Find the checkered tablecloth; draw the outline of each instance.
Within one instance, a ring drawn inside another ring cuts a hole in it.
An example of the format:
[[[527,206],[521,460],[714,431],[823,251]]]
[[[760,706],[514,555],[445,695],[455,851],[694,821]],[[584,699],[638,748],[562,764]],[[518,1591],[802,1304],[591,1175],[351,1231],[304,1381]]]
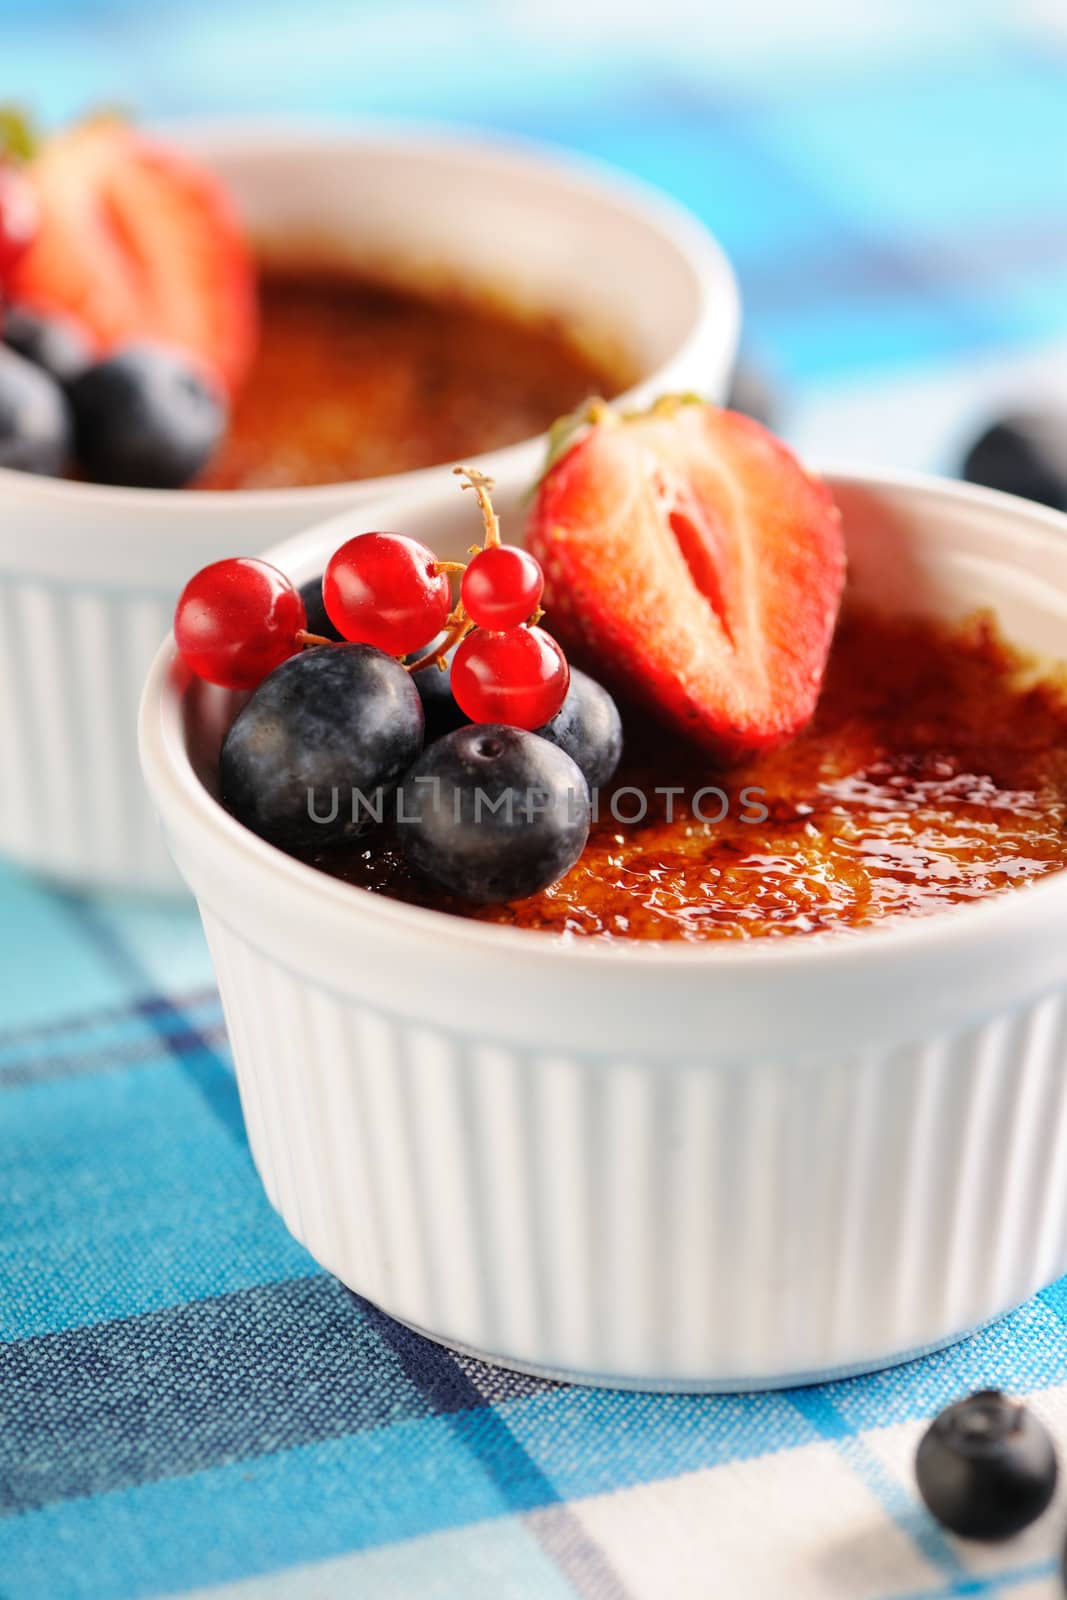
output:
[[[924,1418],[964,1389],[996,1384],[1030,1396],[1067,1453],[1067,1279],[966,1344],[887,1374],[788,1393],[710,1398],[610,1394],[509,1377],[444,1352],[397,1327],[321,1272],[270,1211],[250,1164],[209,961],[191,909],[69,896],[0,867],[0,1595],[5,1600],[111,1600],[180,1593],[271,1600],[778,1600],[911,1600],[969,1594],[1045,1600],[1056,1593],[1067,1505],[1059,1505],[1022,1539],[988,1551],[945,1538],[915,1500],[910,1461]],[[746,343],[786,396],[785,429],[814,455],[952,469],[968,431],[1001,404],[1067,390],[1067,12],[1061,0],[1008,4],[887,0],[694,6],[687,0],[512,4],[249,0],[156,6],[134,0],[0,0],[0,97],[19,95],[59,118],[90,101],[139,105],[153,114],[261,109],[378,112],[486,123],[595,152],[673,191],[711,222],[735,258],[746,298]]]

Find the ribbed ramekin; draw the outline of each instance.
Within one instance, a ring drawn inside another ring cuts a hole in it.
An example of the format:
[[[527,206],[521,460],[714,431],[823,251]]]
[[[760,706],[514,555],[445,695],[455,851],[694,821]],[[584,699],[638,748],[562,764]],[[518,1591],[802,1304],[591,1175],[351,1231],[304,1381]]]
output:
[[[166,644],[148,677],[141,719],[142,764],[179,866],[197,895],[215,961],[254,1158],[273,1205],[316,1258],[356,1291],[433,1337],[509,1365],[596,1383],[684,1389],[773,1386],[886,1364],[953,1338],[1004,1311],[1067,1268],[1067,874],[937,916],[836,936],[726,947],[614,945],[489,926],[402,905],[326,878],[277,852],[230,819],[209,793],[218,741],[232,711],[228,696],[191,684]],[[1067,519],[1002,496],[930,480],[833,475],[848,533],[853,597],[953,618],[992,605],[1010,639],[1044,656],[1062,655],[1067,631]],[[388,518],[447,553],[469,542],[471,508],[453,493],[394,502]],[[301,580],[315,573],[344,530],[344,522],[281,546],[273,557]],[[514,531],[519,511],[510,495],[503,508]]]
[[[694,388],[719,397],[728,379],[738,328],[737,294],[729,265],[710,235],[687,213],[641,186],[591,165],[492,139],[433,130],[219,126],[173,132],[223,175],[264,255],[405,271],[416,281],[484,281],[507,292],[517,304],[550,309],[582,326],[617,335],[648,376],[633,393],[638,401],[670,389]],[[257,552],[273,541],[398,484],[399,479],[307,489],[203,494],[118,490],[0,471],[0,853],[66,882],[150,889],[179,887],[144,796],[136,761],[136,698],[184,580],[210,559]],[[483,457],[488,472],[533,477],[544,445],[538,439]],[[402,480],[431,483],[449,470],[437,467]]]

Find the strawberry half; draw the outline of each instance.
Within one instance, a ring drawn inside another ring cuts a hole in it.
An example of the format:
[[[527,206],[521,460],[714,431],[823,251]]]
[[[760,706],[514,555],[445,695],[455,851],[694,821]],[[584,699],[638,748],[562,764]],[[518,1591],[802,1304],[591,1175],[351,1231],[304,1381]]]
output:
[[[795,733],[811,715],[818,698],[844,584],[845,552],[839,514],[826,487],[805,472],[791,453],[755,421],[713,406],[670,398],[640,417],[624,418],[597,404],[589,430],[549,468],[532,507],[526,541],[546,573],[545,605],[559,640],[625,693],[639,697],[684,733],[726,760],[771,747]]]
[[[51,138],[25,170],[36,190],[41,219],[35,241],[11,271],[9,297],[45,312],[60,312],[77,319],[102,354],[121,344],[141,339],[156,340],[182,350],[233,390],[247,372],[257,336],[255,277],[251,255],[225,191],[214,177],[186,157],[116,121],[94,121]]]

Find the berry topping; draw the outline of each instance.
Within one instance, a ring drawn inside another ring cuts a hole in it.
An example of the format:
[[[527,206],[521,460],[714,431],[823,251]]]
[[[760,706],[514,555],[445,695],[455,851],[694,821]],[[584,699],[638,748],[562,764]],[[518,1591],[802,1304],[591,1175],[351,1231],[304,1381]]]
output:
[[[219,762],[220,798],[237,819],[282,850],[309,857],[385,823],[384,804],[404,778],[395,818],[396,834],[412,865],[463,898],[482,903],[521,898],[546,887],[573,866],[588,837],[591,809],[588,779],[562,746],[569,743],[596,773],[615,767],[620,743],[609,696],[588,679],[552,741],[524,731],[555,718],[568,694],[569,670],[559,645],[536,625],[486,632],[460,603],[451,611],[450,573],[465,570],[400,533],[370,533],[351,538],[330,558],[321,580],[310,579],[299,593],[281,573],[260,560],[234,559],[206,567],[187,584],[175,614],[177,648],[194,674],[227,688],[256,688],[226,735]],[[482,554],[523,555],[502,548],[485,476],[464,467],[465,486],[476,490],[487,536]],[[538,615],[539,571],[524,559],[510,569],[525,585],[522,616]],[[427,730],[434,741],[419,760]]]
[[[844,544],[839,515],[825,487],[807,475],[789,451],[748,418],[699,403],[670,397],[642,416],[623,418],[600,403],[589,410],[586,429],[554,461],[541,484],[528,524],[528,544],[543,566],[554,630],[565,647],[593,659],[607,682],[623,685],[685,733],[719,755],[734,756],[776,745],[795,733],[812,714],[819,694],[844,583]]]
[[[427,654],[410,666],[417,675],[435,663],[439,668],[451,654],[451,691],[459,711],[475,722],[506,722],[529,730],[552,717],[560,707],[567,690],[568,665],[557,643],[536,627],[515,626],[499,632],[473,631],[478,625],[476,616],[469,614],[461,594],[460,604],[448,618],[448,629]],[[457,466],[453,471],[463,479],[463,488],[473,490],[480,507],[485,533],[485,546],[472,546],[473,560],[466,569],[454,562],[442,565],[464,572],[464,585],[477,563],[485,562],[489,579],[475,585],[475,604],[492,604],[494,574],[501,578],[504,597],[514,608],[510,614],[536,622],[542,614],[539,608],[529,613],[526,597],[536,603],[540,593],[541,571],[522,551],[501,545],[499,525],[491,500],[492,480],[476,468]],[[494,567],[496,557],[504,557],[504,567]],[[516,595],[524,593],[523,606],[516,606]]]
[[[286,576],[265,561],[244,557],[221,560],[202,569],[186,584],[175,611],[174,630],[177,646],[190,670],[207,681],[231,689],[251,689],[301,648],[297,635],[305,628],[305,610],[299,594]]]
[[[68,384],[88,367],[93,359],[91,347],[83,332],[71,318],[61,315],[45,316],[25,306],[12,306],[5,312],[0,334],[5,344],[29,361],[45,370],[59,383]]]
[[[563,705],[569,682],[569,667],[557,641],[539,627],[518,627],[499,633],[477,631],[467,636],[456,650],[452,666],[452,690],[458,706],[474,723],[504,723],[530,731],[551,720]]]
[[[312,852],[358,836],[383,817],[383,805],[420,752],[423,734],[421,702],[410,676],[399,662],[368,645],[342,645],[312,649],[284,663],[263,683],[236,717],[222,747],[219,768],[220,794],[224,804],[239,821],[270,842],[287,851]]]
[[[61,475],[69,462],[73,439],[70,412],[62,390],[45,372],[32,365],[12,350],[0,347],[0,467],[51,476]]]
[[[36,237],[39,224],[39,209],[33,186],[22,170],[11,162],[0,159],[0,285],[6,286],[13,270],[26,254]]]
[[[374,645],[392,655],[402,655],[427,645],[444,627],[452,601],[448,566],[442,565],[425,545],[398,533],[371,532],[349,539],[329,560],[323,578],[323,597],[327,614],[345,639]]]
[[[464,574],[461,587],[461,600],[469,617],[478,627],[498,631],[512,629],[528,621],[536,611],[542,595],[544,582],[540,565],[529,553],[518,547],[500,544],[488,547],[474,555]]]
[[[33,185],[41,219],[35,238],[10,272],[9,295],[44,312],[74,315],[103,354],[136,340],[158,341],[183,351],[233,389],[245,375],[254,349],[256,309],[252,258],[226,194],[216,177],[179,152],[149,139],[119,121],[98,119],[79,125],[46,141],[24,171]]]
[[[451,680],[451,671],[456,647],[452,647],[441,659],[444,664],[443,668],[435,664],[412,675],[422,701],[426,724],[425,739],[426,745],[458,728],[467,724],[469,720],[455,701]]]
[[[342,642],[342,637],[327,616],[322,594],[322,576],[307,581],[300,586],[299,592],[305,608],[307,632],[332,642]]]
[[[461,727],[428,747],[403,780],[396,833],[410,865],[457,896],[475,903],[507,902],[533,894],[555,882],[573,866],[584,848],[590,825],[589,789],[579,769],[563,751],[530,733],[511,727],[490,725]]]
[[[137,487],[170,489],[184,486],[203,468],[222,437],[226,423],[226,406],[221,390],[180,354],[160,346],[131,345],[85,371],[68,387],[75,418],[79,459],[89,476],[97,482]]]
[[[566,752],[576,763],[586,778],[591,790],[603,787],[613,777],[621,759],[623,744],[622,722],[617,706],[608,691],[585,673],[571,667],[569,688],[561,709],[549,722],[534,731]]]
[[[994,423],[972,445],[964,460],[963,475],[967,481],[1020,496],[1062,511],[1067,511],[1067,418],[1062,414],[1023,413]]]
[[[1049,1505],[1056,1485],[1057,1463],[1053,1444],[1044,1426],[1022,1405],[994,1389],[976,1393],[948,1407],[937,1416],[921,1440],[916,1457],[916,1478],[923,1500],[938,1522],[962,1537],[992,1541],[1008,1538],[1028,1527]]]

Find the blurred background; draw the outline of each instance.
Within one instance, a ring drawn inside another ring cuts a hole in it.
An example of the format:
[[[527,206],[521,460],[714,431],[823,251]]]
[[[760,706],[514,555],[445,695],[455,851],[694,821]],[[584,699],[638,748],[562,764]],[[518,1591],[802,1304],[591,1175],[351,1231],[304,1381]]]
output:
[[[683,0],[301,0],[173,0],[1,0],[0,98],[23,101],[51,122],[100,104],[124,106],[148,119],[209,115],[364,115],[473,124],[570,147],[622,166],[677,196],[713,227],[734,260],[745,300],[745,352],[778,396],[777,421],[800,448],[816,455],[955,471],[967,443],[992,415],[1067,391],[1067,0],[823,0],[696,4]]]

